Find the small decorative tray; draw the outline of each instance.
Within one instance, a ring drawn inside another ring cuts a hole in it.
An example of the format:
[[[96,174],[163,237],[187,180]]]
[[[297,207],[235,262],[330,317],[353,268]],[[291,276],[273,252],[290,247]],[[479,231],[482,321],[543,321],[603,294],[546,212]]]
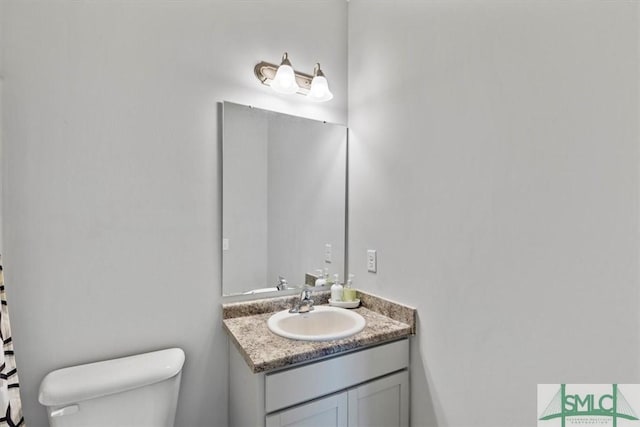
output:
[[[329,299],[329,305],[337,307],[346,308],[356,308],[358,307],[360,303],[360,299],[356,299],[353,301],[334,301],[331,299]]]

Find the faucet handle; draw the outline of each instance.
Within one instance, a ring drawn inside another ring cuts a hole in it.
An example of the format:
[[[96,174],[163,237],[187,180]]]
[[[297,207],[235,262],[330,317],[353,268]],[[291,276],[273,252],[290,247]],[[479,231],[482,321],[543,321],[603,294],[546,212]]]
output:
[[[286,279],[282,276],[278,276],[278,283],[276,286],[277,290],[286,290],[287,288],[288,283]]]
[[[311,288],[305,285],[300,295],[300,299],[289,311],[289,313],[306,313],[313,310],[314,301],[311,298],[312,292]]]
[[[299,313],[305,313],[313,310],[314,301],[311,297],[312,293],[311,287],[305,286],[302,291],[300,296],[299,307]]]
[[[301,293],[300,297],[301,301],[311,300],[312,291],[311,288],[305,285]]]

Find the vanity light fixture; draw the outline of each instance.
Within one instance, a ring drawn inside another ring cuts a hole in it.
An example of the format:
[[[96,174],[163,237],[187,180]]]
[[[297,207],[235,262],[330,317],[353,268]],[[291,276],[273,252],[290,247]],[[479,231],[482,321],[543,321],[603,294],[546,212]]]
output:
[[[324,74],[320,68],[320,64],[318,62],[314,69],[314,76],[307,97],[313,101],[322,102],[331,100],[333,97],[333,95],[329,89],[327,80]]]
[[[291,94],[296,93],[299,89],[296,79],[295,73],[288,58],[286,51],[283,55],[281,63],[276,72],[271,85],[272,89],[279,93],[286,94]]]
[[[297,93],[304,96],[313,101],[322,102],[331,100],[333,96],[329,89],[327,80],[322,71],[319,63],[315,65],[313,75],[300,72],[293,69],[288,58],[288,54],[284,52],[280,66],[263,61],[257,64],[254,68],[254,72],[256,76],[262,84],[269,86],[278,93],[289,94]]]

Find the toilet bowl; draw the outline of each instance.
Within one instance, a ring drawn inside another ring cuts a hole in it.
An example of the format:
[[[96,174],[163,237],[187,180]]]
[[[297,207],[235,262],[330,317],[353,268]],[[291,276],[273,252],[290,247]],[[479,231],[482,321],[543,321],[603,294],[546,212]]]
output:
[[[46,407],[51,427],[127,427],[173,427],[174,423],[182,369],[185,357],[183,350],[175,348],[60,369],[47,374],[40,385],[39,402]]]

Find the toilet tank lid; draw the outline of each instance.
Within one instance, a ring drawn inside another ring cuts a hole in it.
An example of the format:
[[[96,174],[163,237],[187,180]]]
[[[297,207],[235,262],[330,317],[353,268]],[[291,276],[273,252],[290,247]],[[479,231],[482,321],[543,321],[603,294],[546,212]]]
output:
[[[164,350],[65,368],[54,371],[46,375],[40,386],[39,395],[39,402],[46,406],[65,405],[141,387],[159,382],[177,375],[181,371],[185,358],[183,350],[178,348],[173,348]]]

